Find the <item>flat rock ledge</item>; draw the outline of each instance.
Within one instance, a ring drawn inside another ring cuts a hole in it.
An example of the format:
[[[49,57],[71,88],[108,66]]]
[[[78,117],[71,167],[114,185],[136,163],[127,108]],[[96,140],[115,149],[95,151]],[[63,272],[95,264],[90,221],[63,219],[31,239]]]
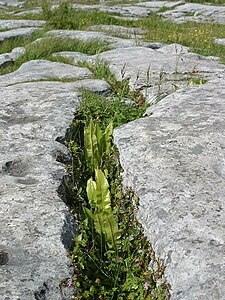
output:
[[[0,199],[1,203],[0,218],[1,237],[0,244],[0,300],[42,300],[46,299],[57,300],[70,300],[72,290],[61,286],[62,282],[72,277],[72,271],[70,267],[67,250],[71,245],[76,229],[73,219],[66,205],[61,198],[57,191],[65,174],[65,166],[56,160],[68,159],[68,154],[65,147],[60,143],[67,129],[72,122],[74,110],[78,106],[80,94],[77,89],[81,87],[100,93],[106,92],[109,88],[107,82],[99,80],[86,79],[74,82],[32,82],[8,86],[0,86],[1,101],[0,120],[0,183]]]
[[[162,258],[166,266],[166,277],[172,288],[171,300],[205,300],[224,299],[225,291],[225,261],[224,257],[225,249],[225,214],[224,205],[225,183],[225,122],[224,118],[225,108],[225,79],[210,82],[198,87],[183,89],[166,97],[153,107],[148,109],[146,117],[127,124],[115,130],[114,135],[114,140],[119,150],[121,162],[124,172],[124,184],[132,187],[140,199],[140,206],[138,217],[144,227],[146,235],[152,243],[158,257]]]

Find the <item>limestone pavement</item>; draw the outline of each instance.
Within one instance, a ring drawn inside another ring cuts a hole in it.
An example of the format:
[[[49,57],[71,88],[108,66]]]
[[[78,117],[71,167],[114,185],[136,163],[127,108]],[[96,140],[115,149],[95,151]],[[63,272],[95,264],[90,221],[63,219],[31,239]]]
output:
[[[66,171],[62,161],[57,161],[57,153],[68,159],[66,148],[61,142],[73,118],[73,113],[79,104],[81,87],[100,93],[109,93],[109,85],[103,80],[93,79],[92,72],[86,68],[76,66],[78,61],[104,60],[118,79],[130,78],[130,88],[140,90],[149,102],[153,104],[146,112],[146,116],[114,130],[114,140],[119,150],[123,172],[124,185],[131,186],[140,198],[138,217],[158,257],[164,261],[166,281],[171,285],[171,300],[223,300],[225,293],[225,215],[224,211],[225,145],[225,66],[212,57],[205,57],[190,52],[188,48],[177,44],[147,43],[141,41],[142,31],[113,26],[97,26],[86,31],[72,30],[51,30],[44,36],[59,36],[71,39],[89,40],[97,38],[109,42],[111,49],[94,56],[75,52],[62,52],[53,54],[72,59],[73,64],[36,60],[26,62],[15,72],[0,76],[0,234],[0,300],[54,300],[71,299],[71,294],[63,285],[72,275],[67,251],[76,232],[75,222],[58,189]],[[112,13],[118,13],[125,18],[140,18],[156,12],[177,22],[188,20],[225,24],[225,6],[217,6],[165,1],[150,1],[133,4],[97,5],[74,4],[74,8],[103,10]],[[19,36],[27,36],[44,25],[44,21],[12,20],[0,20],[0,41]],[[24,53],[25,48],[17,48],[0,56],[0,67],[4,68]],[[15,8],[15,15],[25,15],[31,11],[23,9],[23,1],[0,1],[0,9]],[[127,34],[127,39],[111,36],[112,31]],[[196,74],[203,84],[191,86],[190,82],[196,78]],[[74,82],[61,82],[66,79]],[[163,12],[161,8],[170,8]]]

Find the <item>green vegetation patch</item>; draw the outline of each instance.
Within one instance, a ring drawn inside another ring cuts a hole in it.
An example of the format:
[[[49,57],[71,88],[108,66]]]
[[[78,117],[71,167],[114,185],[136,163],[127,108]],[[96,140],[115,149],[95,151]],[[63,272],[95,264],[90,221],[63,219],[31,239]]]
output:
[[[112,93],[107,96],[96,94],[89,91],[83,90],[79,108],[75,112],[75,118],[66,137],[66,144],[72,156],[71,163],[68,167],[68,174],[65,178],[65,184],[69,203],[78,223],[78,234],[75,238],[75,245],[71,253],[71,257],[74,263],[74,278],[67,283],[75,288],[76,293],[74,296],[78,299],[137,299],[141,300],[148,299],[169,299],[168,287],[162,279],[162,284],[157,285],[158,280],[163,277],[164,269],[162,263],[155,256],[150,244],[144,236],[143,231],[135,216],[138,208],[138,199],[131,190],[123,188],[120,175],[122,171],[119,161],[118,152],[112,140],[112,134],[113,128],[141,117],[147,108],[145,103],[139,104],[139,93],[129,90],[128,81],[124,80],[118,83],[105,64],[99,61],[94,65],[89,64],[90,69],[94,72],[96,78],[105,78],[111,86]],[[154,263],[157,267],[154,271],[149,269],[149,263]],[[128,98],[133,99],[133,104],[127,105],[124,100]]]
[[[45,31],[43,30],[37,30],[32,33],[31,37],[23,38],[25,37],[20,37],[7,39],[4,41],[0,43],[0,54],[6,53],[10,53],[14,48],[19,47],[24,47],[37,39],[42,37]]]
[[[92,54],[96,54],[109,49],[108,43],[97,39],[87,41],[83,41],[76,39],[68,39],[57,37],[47,37],[33,43],[31,43],[26,46],[26,50],[24,54],[20,57],[11,65],[5,68],[0,69],[0,74],[2,75],[7,73],[12,72],[19,68],[23,63],[31,60],[42,59],[46,59],[52,61],[62,62],[67,63],[71,63],[71,60],[57,56],[52,56],[53,53],[58,52],[65,51],[69,51],[80,52],[92,55]],[[23,41],[19,40],[20,43],[17,41],[10,40],[3,43],[2,49],[5,51],[7,48],[7,52],[16,47],[30,40]]]
[[[123,191],[120,175],[121,171],[117,150],[112,144],[112,128],[117,125],[129,121],[131,109],[118,99],[115,103],[101,96],[92,94],[88,92],[83,92],[81,106],[75,113],[75,117],[67,144],[69,150],[73,156],[72,164],[68,169],[70,176],[65,181],[67,188],[69,201],[78,221],[78,234],[75,238],[75,246],[70,256],[74,262],[75,273],[72,283],[76,291],[76,299],[160,299],[168,299],[168,288],[164,283],[160,286],[156,285],[157,280],[163,276],[164,268],[156,258],[149,243],[145,238],[141,226],[134,217],[138,207],[138,199],[131,190]],[[158,266],[156,271],[148,270],[149,264],[154,261]],[[133,106],[133,118],[140,116],[139,108]],[[134,112],[136,109],[136,117]]]
[[[190,47],[192,51],[198,53],[202,55],[211,56],[217,56],[223,58],[225,57],[225,47],[221,45],[217,45],[214,41],[215,37],[220,38],[225,38],[225,25],[215,24],[206,24],[191,22],[177,24],[169,20],[165,20],[161,17],[156,15],[157,14],[153,14],[146,18],[141,19],[137,22],[138,26],[148,31],[144,38],[145,40],[150,41],[154,41],[161,42],[169,44],[174,43],[178,43]]]
[[[67,2],[62,3],[57,9],[51,10],[49,5],[47,1],[43,7],[43,13],[44,17],[47,22],[46,26],[50,29],[66,29],[83,30],[87,28],[92,25],[101,25],[105,24],[110,25],[133,26],[133,21],[125,20],[120,20],[115,18],[111,15],[109,13],[96,10],[92,10],[74,9],[72,8],[72,4]]]

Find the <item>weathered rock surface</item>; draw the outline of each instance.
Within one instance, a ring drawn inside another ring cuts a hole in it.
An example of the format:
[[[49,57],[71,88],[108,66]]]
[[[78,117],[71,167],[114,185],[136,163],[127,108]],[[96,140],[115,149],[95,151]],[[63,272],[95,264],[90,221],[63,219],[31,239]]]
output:
[[[139,219],[145,228],[145,232],[158,256],[165,260],[167,281],[172,285],[172,293],[171,300],[177,300],[204,299],[208,300],[219,299],[224,299],[225,289],[225,233],[224,228],[225,220],[224,199],[225,187],[224,183],[225,177],[225,122],[223,116],[225,112],[225,79],[213,81],[198,87],[181,90],[163,99],[156,105],[148,110],[148,116],[128,124],[117,129],[114,134],[114,140],[119,150],[122,166],[124,170],[123,176],[126,185],[131,186],[136,192],[140,198]]]
[[[37,27],[30,27],[28,28],[19,28],[5,31],[1,32],[0,33],[0,43],[7,39],[13,38],[24,37],[30,37],[34,31],[38,29]]]
[[[217,38],[216,40],[215,38],[215,43],[220,45],[224,45],[225,47],[225,38]]]
[[[65,135],[66,128],[68,128],[73,118],[73,113],[79,102],[79,93],[75,91],[82,85],[86,88],[100,92],[107,92],[108,86],[105,82],[97,80],[83,80],[78,82],[69,83],[53,82],[38,82],[19,84],[15,86],[0,88],[1,98],[0,123],[0,134],[1,138],[0,145],[0,180],[1,184],[0,191],[1,208],[0,217],[1,238],[0,243],[1,256],[0,275],[0,299],[4,300],[61,299],[72,299],[64,297],[60,286],[61,282],[72,275],[66,250],[71,244],[75,229],[74,223],[68,209],[58,194],[57,190],[65,173],[65,167],[60,163],[56,162],[56,156],[57,152],[67,155],[65,147],[55,140]],[[3,261],[3,253],[7,259]]]
[[[135,46],[137,45],[152,48],[158,48],[162,46],[162,44],[160,43],[150,43],[135,39],[126,39],[115,37],[112,36],[104,32],[92,31],[70,30],[52,30],[46,33],[47,37],[51,36],[55,36],[60,37],[72,39],[78,39],[84,41],[99,40],[108,42],[111,48],[128,47]]]
[[[160,14],[164,17],[171,19],[176,22],[179,23],[190,21],[198,22],[203,23],[210,23],[225,24],[225,8],[224,6],[220,6],[206,5],[194,3],[186,3],[186,4],[178,6],[171,10],[168,10]]]
[[[45,25],[45,21],[39,20],[0,20],[0,29],[11,29],[25,27],[41,27]]]
[[[66,51],[61,51],[63,52],[58,52],[53,54],[53,56],[59,56],[64,57],[70,59],[74,64],[78,64],[77,63],[82,61],[86,61],[89,56],[89,55],[82,53],[78,52]]]
[[[37,7],[39,8],[30,9],[14,13],[15,16],[20,16],[33,15],[40,14],[42,13],[42,9],[41,7]]]
[[[6,8],[10,7],[19,8],[23,6],[24,5],[24,1],[14,1],[8,0],[6,1],[0,1],[0,5],[2,8]]]
[[[18,48],[14,48],[11,52],[11,53],[0,54],[0,67],[3,67],[4,68],[10,64],[16,59],[22,55],[24,54],[25,50],[25,48],[21,47],[16,47]]]
[[[201,78],[207,80],[219,77],[224,77],[225,66],[218,63],[208,58],[195,54],[189,52],[188,48],[177,44],[165,46],[157,50],[154,50],[149,48],[136,46],[136,47],[119,48],[104,52],[92,57],[93,61],[97,59],[105,61],[109,64],[110,69],[118,79],[126,78],[130,78],[130,85],[132,89],[142,88],[149,101],[155,101],[158,96],[170,93],[177,89],[177,87],[189,84],[191,79]]]
[[[225,173],[225,130],[224,118],[225,108],[225,66],[218,63],[214,57],[205,57],[190,52],[188,48],[178,44],[166,45],[159,43],[148,43],[141,41],[142,30],[111,25],[92,26],[91,30],[103,30],[108,32],[70,30],[53,30],[45,34],[86,41],[96,39],[107,41],[112,50],[92,56],[75,52],[62,52],[54,54],[69,58],[75,63],[86,60],[92,62],[98,59],[105,61],[118,79],[130,78],[130,87],[139,89],[146,95],[149,102],[155,102],[166,95],[171,94],[147,110],[146,117],[118,128],[113,135],[118,146],[124,171],[124,184],[132,187],[141,199],[138,217],[158,257],[163,260],[166,267],[166,278],[171,287],[171,300],[223,300],[225,292],[225,245],[224,181]],[[0,77],[0,207],[0,300],[71,300],[71,291],[65,290],[61,283],[72,275],[66,251],[71,244],[76,227],[69,211],[57,191],[66,169],[59,161],[69,160],[69,156],[64,146],[59,143],[73,119],[73,112],[79,104],[79,88],[85,88],[100,93],[109,93],[109,85],[104,81],[91,79],[92,73],[86,68],[43,60],[26,62],[15,72]],[[97,9],[108,12],[116,18],[137,20],[155,13],[180,23],[188,20],[225,24],[225,7],[220,6],[186,3],[182,1],[150,1],[127,4],[106,5],[102,3],[95,5],[73,4],[74,9]],[[14,29],[0,32],[0,42],[10,38],[30,36],[34,31],[44,25],[44,21],[12,20],[0,20],[0,29]],[[0,67],[4,67],[24,52],[23,47],[0,56]],[[22,8],[23,1],[0,1],[0,9],[9,7]],[[40,7],[9,13],[17,16],[42,12]],[[112,37],[109,32],[131,34],[131,39]],[[45,81],[56,78],[78,80],[73,82]],[[215,43],[224,44],[224,38],[215,38]],[[195,79],[200,85],[192,86]],[[23,82],[46,80],[41,82]]]
[[[11,85],[28,81],[52,79],[83,79],[88,78],[92,76],[92,72],[88,69],[56,62],[50,62],[46,60],[32,60],[34,61],[29,61],[23,64],[19,69],[12,73],[7,74],[0,77],[0,86],[4,86]]]
[[[110,34],[115,33],[115,34],[124,35],[127,37],[132,38],[140,38],[143,36],[141,35],[147,32],[139,28],[119,26],[115,25],[94,25],[89,27],[90,30],[95,30],[97,31],[101,30],[106,32]]]

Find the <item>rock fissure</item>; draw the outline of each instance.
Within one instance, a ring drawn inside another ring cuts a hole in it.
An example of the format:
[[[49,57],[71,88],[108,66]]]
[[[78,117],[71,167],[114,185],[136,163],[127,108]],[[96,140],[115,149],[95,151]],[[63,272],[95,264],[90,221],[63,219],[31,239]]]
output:
[[[114,139],[119,151],[124,173],[124,185],[132,187],[141,199],[138,217],[156,253],[166,264],[166,278],[171,285],[171,300],[188,300],[193,299],[222,300],[225,294],[224,241],[224,173],[225,159],[224,154],[225,66],[215,57],[206,57],[191,52],[189,48],[175,43],[168,45],[158,42],[142,42],[145,31],[132,28],[126,30],[125,26],[98,25],[84,30],[49,30],[45,36],[56,36],[87,41],[98,38],[110,43],[112,49],[93,55],[74,52],[59,52],[54,55],[72,59],[74,65],[40,59],[26,62],[14,72],[0,76],[0,205],[0,300],[33,300],[53,300],[71,299],[71,293],[62,282],[72,276],[67,250],[72,244],[76,226],[66,204],[65,194],[61,185],[62,179],[66,172],[64,164],[69,162],[70,158],[61,142],[73,118],[73,112],[79,105],[80,87],[99,93],[107,93],[111,89],[105,80],[92,79],[93,74],[88,68],[75,66],[80,61],[92,63],[104,61],[118,80],[128,79],[131,90],[140,91],[149,103],[158,103],[147,109],[145,118],[131,122],[115,130]],[[133,4],[107,5],[103,3],[96,5],[73,4],[75,9],[95,9],[106,12],[120,18],[140,20],[155,14],[178,23],[189,21],[220,24],[225,24],[225,6],[163,1],[150,1]],[[21,1],[0,1],[0,10],[5,11],[10,7],[9,20],[0,20],[0,31],[0,44],[12,38],[27,37],[45,25],[45,21],[35,20],[13,20],[13,16],[25,15],[31,12]],[[0,55],[0,68],[6,68],[25,53],[25,48],[19,48]],[[111,36],[111,32],[132,35],[129,39]],[[214,38],[219,47],[223,45],[225,36],[221,35]],[[53,78],[64,80],[78,80],[73,82],[47,81]],[[34,8],[33,12],[41,13],[41,8]]]

